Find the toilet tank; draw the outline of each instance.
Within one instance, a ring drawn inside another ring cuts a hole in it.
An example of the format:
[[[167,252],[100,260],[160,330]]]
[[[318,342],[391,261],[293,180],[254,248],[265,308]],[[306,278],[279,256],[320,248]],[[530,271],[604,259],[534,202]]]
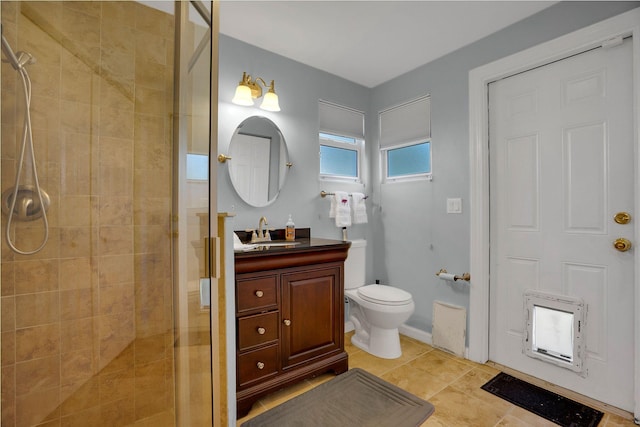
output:
[[[366,240],[353,240],[344,264],[344,289],[351,289],[365,285],[365,276],[366,266],[365,262],[366,258]]]

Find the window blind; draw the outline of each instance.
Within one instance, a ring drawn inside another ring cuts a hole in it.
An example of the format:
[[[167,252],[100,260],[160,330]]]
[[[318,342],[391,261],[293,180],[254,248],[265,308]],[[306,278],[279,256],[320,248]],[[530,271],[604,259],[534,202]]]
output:
[[[319,101],[319,128],[320,132],[343,136],[347,136],[360,139],[364,139],[364,113],[324,101]]]
[[[430,97],[426,96],[416,100],[382,111],[379,115],[380,137],[380,148],[385,149],[399,145],[428,139],[431,135],[430,120]]]

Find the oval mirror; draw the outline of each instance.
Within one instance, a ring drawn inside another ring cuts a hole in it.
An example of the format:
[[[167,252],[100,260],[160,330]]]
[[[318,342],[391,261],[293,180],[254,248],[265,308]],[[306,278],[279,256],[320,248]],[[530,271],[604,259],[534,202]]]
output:
[[[275,201],[284,184],[288,168],[288,153],[284,137],[278,127],[266,117],[252,116],[243,121],[236,129],[232,137],[229,148],[230,159],[228,166],[231,182],[238,195],[248,204],[255,207],[267,206]]]

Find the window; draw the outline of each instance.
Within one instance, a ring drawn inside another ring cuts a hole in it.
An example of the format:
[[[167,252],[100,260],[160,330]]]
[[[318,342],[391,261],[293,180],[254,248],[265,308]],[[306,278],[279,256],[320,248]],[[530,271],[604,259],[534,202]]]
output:
[[[361,182],[361,170],[362,148],[364,144],[364,113],[323,101],[319,101],[319,131],[320,179],[340,180],[357,182]]]
[[[383,178],[385,182],[389,182],[416,179],[431,179],[431,143],[430,120],[430,97],[427,96],[383,111],[379,115],[380,137],[380,146],[383,169]]]

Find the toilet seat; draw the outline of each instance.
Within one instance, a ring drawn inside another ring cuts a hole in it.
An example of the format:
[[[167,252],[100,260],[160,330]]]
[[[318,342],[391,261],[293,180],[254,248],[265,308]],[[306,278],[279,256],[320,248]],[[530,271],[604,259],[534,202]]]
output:
[[[357,289],[357,293],[363,300],[382,305],[396,306],[408,304],[412,301],[412,295],[409,293],[401,289],[386,285],[366,285]]]

